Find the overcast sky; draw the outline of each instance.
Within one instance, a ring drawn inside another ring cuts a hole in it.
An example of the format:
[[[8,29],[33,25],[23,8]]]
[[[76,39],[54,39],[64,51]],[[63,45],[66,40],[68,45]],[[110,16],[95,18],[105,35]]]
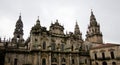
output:
[[[93,11],[97,20],[98,24],[99,22],[101,27],[101,31],[103,34],[103,38],[104,42],[109,43],[107,42],[114,43],[120,43],[120,0],[0,0],[0,37],[5,38],[3,37],[10,38],[8,37],[12,38],[13,37],[13,33],[15,28],[16,21],[17,21],[20,14],[19,14],[21,11],[22,20],[24,24],[24,38],[26,39],[29,35],[31,28],[36,22],[38,15],[42,26],[48,27],[47,28],[48,30],[51,23],[52,22],[54,23],[57,18],[59,22],[59,23],[64,26],[65,29],[64,32],[69,31],[67,32],[71,31],[73,32],[74,30],[76,19],[79,25],[80,29],[81,33],[82,31],[82,36],[84,40],[85,38],[85,37],[88,25],[89,25],[89,21],[90,17],[91,9],[93,9]]]

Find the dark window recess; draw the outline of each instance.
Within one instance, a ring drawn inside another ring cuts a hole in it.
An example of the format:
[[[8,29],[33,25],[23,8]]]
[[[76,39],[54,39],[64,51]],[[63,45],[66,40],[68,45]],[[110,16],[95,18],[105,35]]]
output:
[[[102,56],[103,60],[105,60],[105,53],[103,51]]]
[[[35,42],[37,42],[37,39],[35,39]]]
[[[74,47],[73,49],[73,45],[72,44],[71,50],[73,51]]]
[[[46,42],[44,40],[43,45],[43,49],[46,49]]]
[[[112,59],[116,58],[114,56],[114,52],[112,52],[114,51],[110,52],[111,56]]]
[[[0,53],[0,65],[4,65],[5,61],[4,63],[5,59],[5,54],[2,50]]]
[[[116,65],[116,62],[112,62],[112,65]]]
[[[14,61],[14,65],[17,65],[18,58],[17,60],[15,57]]]
[[[19,34],[17,37],[18,38],[20,38]]]
[[[66,62],[65,58],[62,58],[62,62]]]
[[[46,65],[46,59],[42,59],[42,65]]]
[[[75,64],[75,62],[73,58],[72,60],[72,64]]]
[[[95,52],[94,57],[95,55],[95,60],[97,60],[97,54]]]
[[[96,64],[97,65],[98,65],[97,61]]]
[[[87,64],[87,59],[85,59],[85,64]]]
[[[107,63],[105,62],[103,62],[102,65],[107,65]]]

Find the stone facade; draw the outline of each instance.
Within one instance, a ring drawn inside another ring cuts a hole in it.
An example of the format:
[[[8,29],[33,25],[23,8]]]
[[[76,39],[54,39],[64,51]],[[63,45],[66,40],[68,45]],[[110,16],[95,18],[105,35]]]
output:
[[[119,48],[120,50],[120,45],[118,44],[112,44],[108,43],[110,44],[103,44],[93,48],[90,50],[90,55],[92,63],[92,65],[120,65],[120,53],[118,52],[120,52]]]
[[[36,22],[36,24],[31,28],[30,35],[27,40],[24,40],[23,35],[24,35],[23,30],[23,24],[21,19],[21,15],[20,15],[15,27],[14,34],[14,36],[11,41],[8,42],[6,46],[3,50],[5,50],[5,60],[4,65],[90,65],[90,58],[89,51],[91,48],[102,44],[103,40],[102,39],[102,34],[100,30],[100,26],[97,22],[95,17],[92,11],[91,10],[90,22],[86,36],[86,40],[84,41],[82,37],[82,34],[79,27],[78,23],[76,22],[74,30],[74,32],[70,32],[65,34],[64,31],[64,27],[61,25],[60,24],[58,20],[55,21],[55,23],[51,23],[51,25],[49,28],[49,30],[46,29],[46,27],[41,26],[39,18],[38,19]]]

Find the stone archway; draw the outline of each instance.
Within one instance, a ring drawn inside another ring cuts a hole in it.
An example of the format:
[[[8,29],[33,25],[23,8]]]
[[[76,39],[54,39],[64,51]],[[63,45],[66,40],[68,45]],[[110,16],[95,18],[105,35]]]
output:
[[[104,61],[102,64],[103,65],[107,65],[107,62]]]
[[[112,65],[116,65],[116,62],[112,62]]]
[[[98,65],[98,62],[94,63],[97,65]]]

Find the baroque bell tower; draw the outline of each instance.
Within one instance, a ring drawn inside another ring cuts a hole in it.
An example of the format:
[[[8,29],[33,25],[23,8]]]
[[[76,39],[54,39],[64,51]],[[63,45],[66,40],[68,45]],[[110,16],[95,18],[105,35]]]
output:
[[[12,43],[16,44],[18,46],[23,43],[24,43],[23,34],[24,36],[23,29],[23,23],[21,19],[21,14],[20,14],[19,18],[16,23],[14,33],[13,32],[14,37],[12,39]]]
[[[103,41],[102,34],[100,30],[100,26],[97,22],[94,14],[93,15],[93,11],[91,11],[90,22],[89,27],[88,25],[88,30],[86,36],[86,41],[93,43],[103,43]]]
[[[83,41],[82,37],[82,33],[80,31],[78,23],[76,21],[76,24],[74,30],[74,34],[76,39],[79,40]]]

